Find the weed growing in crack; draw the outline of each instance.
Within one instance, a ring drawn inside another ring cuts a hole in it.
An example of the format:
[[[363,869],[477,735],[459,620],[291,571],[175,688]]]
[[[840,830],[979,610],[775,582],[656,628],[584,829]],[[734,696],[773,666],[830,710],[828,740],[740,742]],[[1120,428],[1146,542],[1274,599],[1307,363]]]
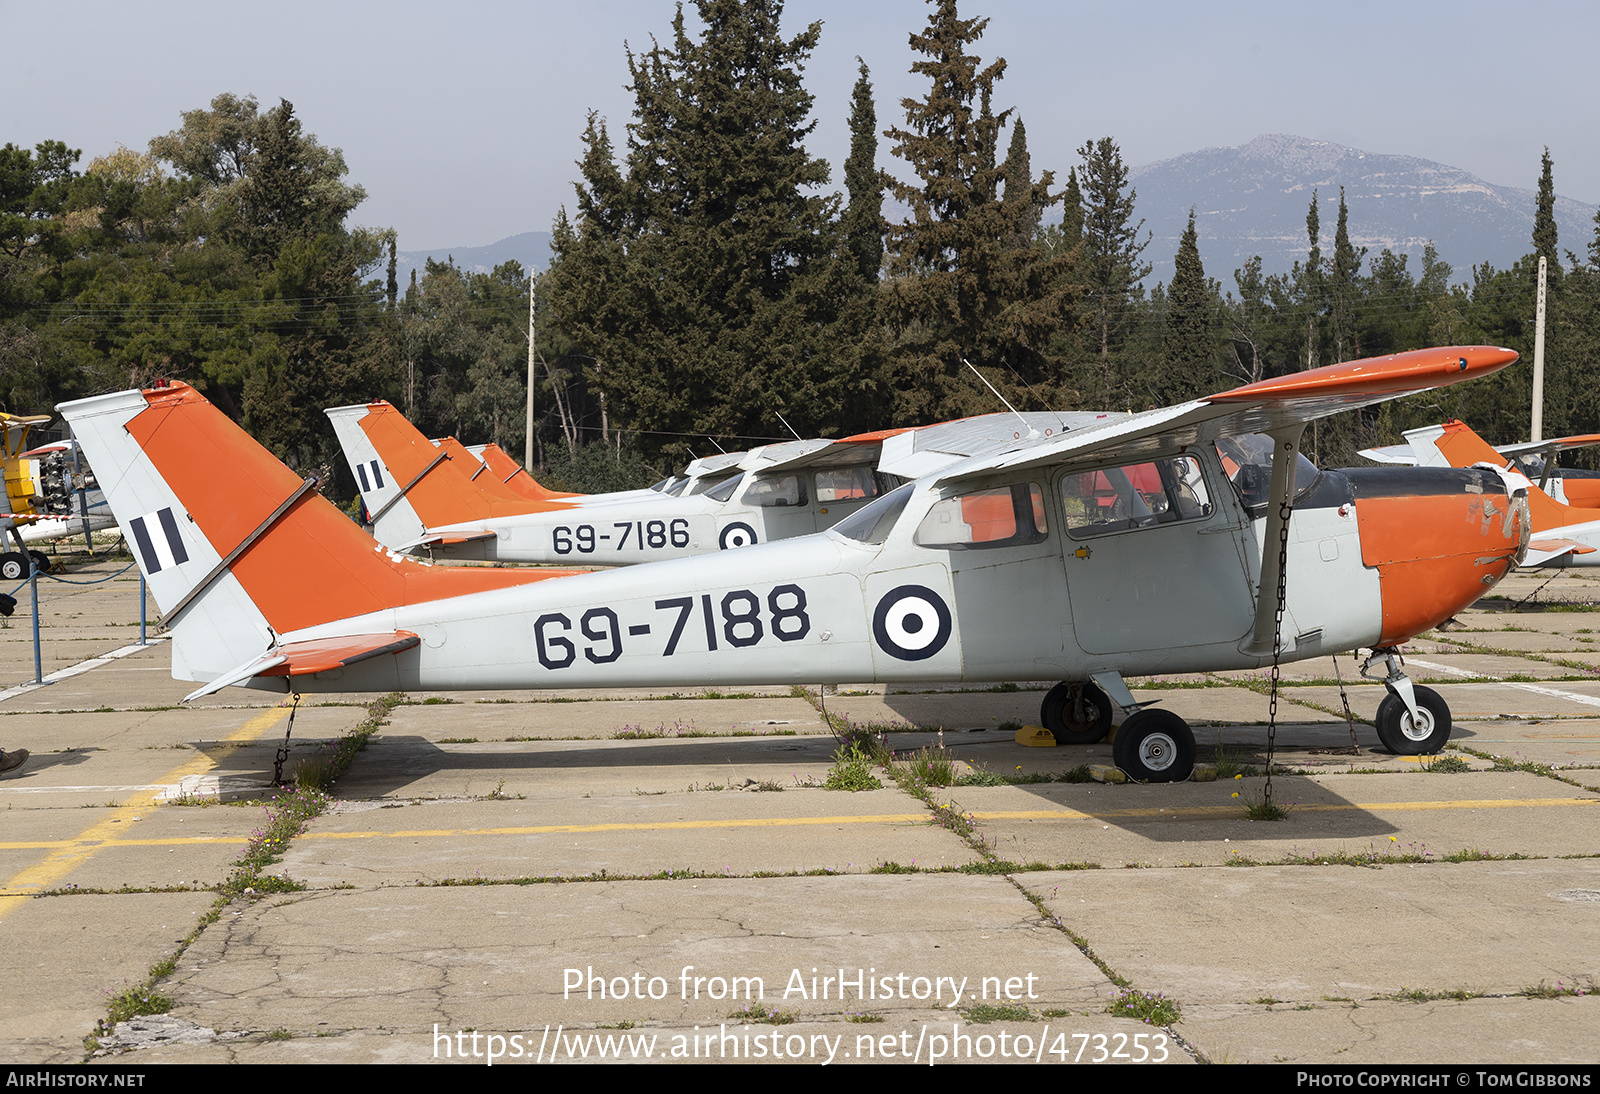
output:
[[[1175,1001],[1166,999],[1162,993],[1149,993],[1126,987],[1113,998],[1106,1008],[1106,1013],[1116,1016],[1138,1019],[1153,1025],[1169,1025],[1180,1020],[1180,1008]]]

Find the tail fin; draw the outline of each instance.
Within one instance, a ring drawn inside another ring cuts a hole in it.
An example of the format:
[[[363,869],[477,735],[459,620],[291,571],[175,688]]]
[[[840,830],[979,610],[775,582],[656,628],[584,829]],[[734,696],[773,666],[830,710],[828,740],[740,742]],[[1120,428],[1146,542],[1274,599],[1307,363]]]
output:
[[[73,427],[174,636],[173,676],[206,682],[225,676],[279,644],[283,636],[321,627],[321,633],[354,633],[390,608],[525,583],[545,576],[537,571],[437,568],[390,554],[190,387],[176,382],[167,388],[123,392],[64,404],[58,408]]]
[[[471,458],[454,439],[434,444],[389,403],[381,401],[370,404],[327,409],[372,519],[375,538],[391,548],[402,549],[420,542],[434,529],[541,510],[545,504],[524,498],[500,486],[478,461]]]
[[[538,483],[531,474],[495,443],[491,443],[480,446],[472,446],[468,451],[474,451],[500,483],[525,497],[539,501],[585,497],[581,494],[553,491]]]
[[[1421,465],[1470,467],[1481,462],[1517,470],[1504,454],[1492,447],[1463,422],[1452,420],[1437,426],[1408,431],[1404,434],[1417,452]],[[1528,492],[1530,515],[1534,534],[1600,518],[1596,511],[1574,509],[1555,500],[1530,481]]]

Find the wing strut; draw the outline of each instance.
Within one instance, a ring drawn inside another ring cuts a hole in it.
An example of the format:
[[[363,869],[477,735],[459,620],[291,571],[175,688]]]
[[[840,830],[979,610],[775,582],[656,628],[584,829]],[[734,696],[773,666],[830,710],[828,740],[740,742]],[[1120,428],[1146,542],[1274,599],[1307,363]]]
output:
[[[429,473],[442,462],[450,458],[447,452],[440,451],[428,465],[424,468],[393,497],[370,516],[370,523],[373,525],[396,504]]]
[[[1262,551],[1254,627],[1250,640],[1244,652],[1257,655],[1272,654],[1278,626],[1278,600],[1276,592],[1284,575],[1285,553],[1274,549],[1286,533],[1294,490],[1294,476],[1306,423],[1302,421],[1268,432],[1274,443],[1274,451],[1267,512],[1265,540]]]

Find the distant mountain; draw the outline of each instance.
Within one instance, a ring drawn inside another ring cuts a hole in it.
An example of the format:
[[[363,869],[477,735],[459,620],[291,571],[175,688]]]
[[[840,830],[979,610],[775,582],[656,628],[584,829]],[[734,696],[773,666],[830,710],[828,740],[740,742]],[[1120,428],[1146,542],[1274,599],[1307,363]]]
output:
[[[521,263],[525,271],[531,268],[541,272],[550,262],[552,235],[548,232],[526,232],[480,247],[458,247],[396,252],[397,278],[402,294],[409,282],[410,271],[415,269],[420,279],[429,257],[439,262],[453,261],[458,268],[467,272],[489,273],[500,264],[513,259]],[[382,281],[386,276],[386,256],[371,275]]]
[[[1332,256],[1340,187],[1344,185],[1352,244],[1368,248],[1368,260],[1384,248],[1410,256],[1408,267],[1416,276],[1425,243],[1432,240],[1440,256],[1454,267],[1452,282],[1470,280],[1472,265],[1486,261],[1502,269],[1530,251],[1536,191],[1487,183],[1461,169],[1413,157],[1379,154],[1289,135],[1263,135],[1240,147],[1208,149],[1130,169],[1130,180],[1136,191],[1136,212],[1153,238],[1144,256],[1155,268],[1145,284],[1170,281],[1175,253],[1191,206],[1195,208],[1201,255],[1207,275],[1234,290],[1232,275],[1249,257],[1260,253],[1266,273],[1283,273],[1307,257],[1306,217],[1313,190],[1319,193],[1320,243],[1324,257]],[[1560,246],[1583,255],[1594,235],[1596,206],[1557,196],[1555,209]],[[1529,164],[1529,176],[1537,179],[1538,164]]]

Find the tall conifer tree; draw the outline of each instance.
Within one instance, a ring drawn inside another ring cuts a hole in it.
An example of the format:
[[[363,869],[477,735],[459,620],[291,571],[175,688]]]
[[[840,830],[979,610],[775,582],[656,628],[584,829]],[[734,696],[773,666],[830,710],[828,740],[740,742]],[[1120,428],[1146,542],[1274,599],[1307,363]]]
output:
[[[1132,222],[1137,192],[1128,185],[1128,172],[1115,141],[1108,137],[1085,143],[1079,151],[1084,171],[1080,181],[1083,188],[1082,214],[1084,253],[1081,267],[1088,299],[1087,304],[1093,328],[1094,350],[1100,358],[1102,406],[1110,406],[1116,397],[1112,358],[1123,337],[1126,318],[1138,284],[1153,268],[1141,256],[1151,239],[1148,232],[1142,242],[1138,237],[1145,221]]]
[[[842,300],[826,286],[835,269],[837,196],[817,193],[828,180],[828,165],[806,151],[812,101],[799,76],[820,35],[820,22],[787,40],[780,35],[781,0],[697,0],[703,32],[692,38],[679,11],[670,42],[628,59],[635,102],[624,171],[615,162],[603,129],[590,123],[576,223],[558,222],[550,287],[555,320],[593,361],[590,372],[622,425],[650,433],[650,444],[680,456],[689,442],[669,440],[674,435],[756,438],[783,435],[779,414],[809,434],[841,428],[851,407],[852,378],[839,376],[842,360],[833,328]]]
[[[1545,257],[1550,276],[1557,276],[1561,269],[1559,258],[1557,228],[1554,212],[1555,197],[1553,182],[1552,160],[1547,145],[1541,157],[1541,175],[1538,183],[1536,212],[1532,238],[1535,255]],[[1535,261],[1534,268],[1536,273],[1537,265]]]
[[[1048,191],[1054,177],[1048,172],[1008,202],[1000,198],[1005,169],[995,163],[1000,131],[1011,111],[993,114],[991,95],[1007,64],[1000,58],[984,67],[970,48],[982,35],[987,19],[960,19],[955,0],[939,0],[923,31],[910,37],[918,58],[911,71],[931,81],[925,99],[903,99],[907,126],[889,130],[896,155],[908,162],[918,183],[890,182],[895,196],[910,212],[909,220],[889,228],[890,281],[885,288],[887,316],[897,336],[896,421],[923,422],[997,409],[991,397],[966,370],[962,360],[993,369],[988,378],[1003,390],[1008,384],[1019,399],[1059,405],[1069,396],[1059,388],[1059,366],[1046,347],[1066,317],[1073,294],[1061,277],[1068,264],[1036,248],[1017,249],[1013,242],[1039,212],[1058,199]]]
[[[1198,246],[1194,212],[1192,208],[1175,257],[1175,269],[1167,293],[1161,381],[1154,396],[1164,403],[1177,403],[1212,393],[1219,385],[1213,322],[1216,311],[1214,286],[1207,282]]]

